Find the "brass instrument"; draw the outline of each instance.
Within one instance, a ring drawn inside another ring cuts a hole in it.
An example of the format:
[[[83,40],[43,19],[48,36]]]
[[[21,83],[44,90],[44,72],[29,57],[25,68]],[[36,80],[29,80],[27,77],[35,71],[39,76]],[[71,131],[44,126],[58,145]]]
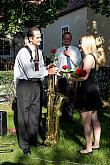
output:
[[[46,137],[45,144],[53,146],[51,145],[53,145],[57,144],[59,135],[59,118],[61,115],[61,107],[65,99],[65,96],[57,92],[55,92],[55,76],[57,75],[49,75],[48,86],[48,99],[47,108],[48,112],[47,117],[47,132]]]

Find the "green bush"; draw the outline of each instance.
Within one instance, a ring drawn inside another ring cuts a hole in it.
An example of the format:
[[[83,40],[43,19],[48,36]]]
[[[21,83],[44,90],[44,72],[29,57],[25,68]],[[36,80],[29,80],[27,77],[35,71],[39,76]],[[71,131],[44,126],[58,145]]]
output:
[[[13,71],[12,70],[10,71],[0,71],[0,85],[7,84],[10,82],[12,82],[14,78],[13,75]]]

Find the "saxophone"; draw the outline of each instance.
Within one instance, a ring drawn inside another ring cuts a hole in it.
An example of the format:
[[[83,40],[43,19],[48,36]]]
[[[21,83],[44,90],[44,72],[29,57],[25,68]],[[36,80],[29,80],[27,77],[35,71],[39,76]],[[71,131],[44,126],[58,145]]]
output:
[[[58,143],[59,135],[59,119],[61,115],[61,109],[62,105],[64,102],[66,98],[65,96],[57,92],[55,92],[55,81],[56,75],[49,75],[48,86],[48,95],[47,112],[47,130],[45,144],[48,145],[52,146]]]

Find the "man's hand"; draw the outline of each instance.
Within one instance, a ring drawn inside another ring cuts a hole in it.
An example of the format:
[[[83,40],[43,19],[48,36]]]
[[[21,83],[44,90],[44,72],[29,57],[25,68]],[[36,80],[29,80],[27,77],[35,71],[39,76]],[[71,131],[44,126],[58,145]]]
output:
[[[70,56],[69,57],[73,54],[72,50],[67,49],[69,50],[64,50],[63,54],[66,56]]]
[[[45,68],[49,69],[57,66],[54,64],[50,64]]]
[[[58,68],[57,67],[53,67],[48,69],[48,74],[50,75],[57,74]]]

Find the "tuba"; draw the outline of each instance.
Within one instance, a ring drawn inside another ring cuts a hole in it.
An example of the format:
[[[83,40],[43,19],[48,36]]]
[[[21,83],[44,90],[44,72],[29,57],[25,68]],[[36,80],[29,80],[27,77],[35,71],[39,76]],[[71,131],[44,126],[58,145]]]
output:
[[[47,130],[45,144],[48,145],[52,146],[58,143],[59,135],[59,119],[61,115],[61,108],[63,104],[66,99],[66,97],[64,95],[57,92],[55,92],[55,81],[56,75],[49,75],[48,86],[48,95],[47,112]]]

